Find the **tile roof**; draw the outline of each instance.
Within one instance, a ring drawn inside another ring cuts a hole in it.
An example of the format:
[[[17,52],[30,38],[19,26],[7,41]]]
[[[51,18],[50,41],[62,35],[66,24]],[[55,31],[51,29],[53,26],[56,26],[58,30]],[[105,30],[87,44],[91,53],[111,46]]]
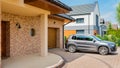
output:
[[[68,12],[68,15],[73,15],[84,14],[88,14],[94,11],[96,4],[96,3],[92,4],[88,4],[75,6],[71,6],[71,7],[73,11],[72,10],[69,14]]]

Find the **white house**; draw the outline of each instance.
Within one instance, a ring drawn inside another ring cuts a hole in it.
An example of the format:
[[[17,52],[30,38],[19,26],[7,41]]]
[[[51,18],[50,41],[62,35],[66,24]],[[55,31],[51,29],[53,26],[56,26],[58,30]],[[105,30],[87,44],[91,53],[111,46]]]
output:
[[[102,17],[100,20],[100,35],[103,36],[106,34],[107,30],[107,26],[104,19]]]
[[[73,17],[74,19],[75,17],[75,22],[70,22],[72,23],[67,24],[64,26],[64,30],[67,32],[69,30],[75,30],[77,34],[92,34],[93,35],[100,34],[100,27],[99,29],[100,25],[99,27],[100,23],[100,14],[98,2],[96,2],[92,4],[79,5],[77,6],[72,6],[73,11],[72,11],[69,13],[67,14]]]

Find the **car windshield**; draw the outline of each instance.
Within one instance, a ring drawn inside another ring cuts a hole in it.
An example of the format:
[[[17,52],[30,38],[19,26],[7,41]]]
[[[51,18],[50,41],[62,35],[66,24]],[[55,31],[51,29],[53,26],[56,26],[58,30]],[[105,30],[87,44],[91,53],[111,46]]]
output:
[[[101,41],[101,39],[95,36],[92,36],[95,40],[100,41]]]

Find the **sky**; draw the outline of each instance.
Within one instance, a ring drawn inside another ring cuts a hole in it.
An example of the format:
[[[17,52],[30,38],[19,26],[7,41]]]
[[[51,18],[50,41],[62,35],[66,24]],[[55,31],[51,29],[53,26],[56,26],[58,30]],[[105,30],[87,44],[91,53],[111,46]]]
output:
[[[90,4],[95,2],[98,1],[99,7],[101,18],[104,18],[106,20],[104,21],[109,21],[113,23],[118,23],[116,19],[116,8],[118,4],[120,1],[120,0],[59,0],[69,6],[73,6],[78,5],[87,4],[91,3]]]

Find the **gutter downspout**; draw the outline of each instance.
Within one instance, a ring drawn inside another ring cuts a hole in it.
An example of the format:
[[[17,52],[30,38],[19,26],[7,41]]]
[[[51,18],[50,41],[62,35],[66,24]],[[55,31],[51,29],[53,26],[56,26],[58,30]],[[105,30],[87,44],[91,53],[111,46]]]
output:
[[[88,15],[88,34],[90,34],[90,15]]]
[[[64,26],[74,21],[72,20],[71,19],[68,23],[63,25],[63,49],[66,49],[65,45],[64,42],[65,44],[64,37]]]

